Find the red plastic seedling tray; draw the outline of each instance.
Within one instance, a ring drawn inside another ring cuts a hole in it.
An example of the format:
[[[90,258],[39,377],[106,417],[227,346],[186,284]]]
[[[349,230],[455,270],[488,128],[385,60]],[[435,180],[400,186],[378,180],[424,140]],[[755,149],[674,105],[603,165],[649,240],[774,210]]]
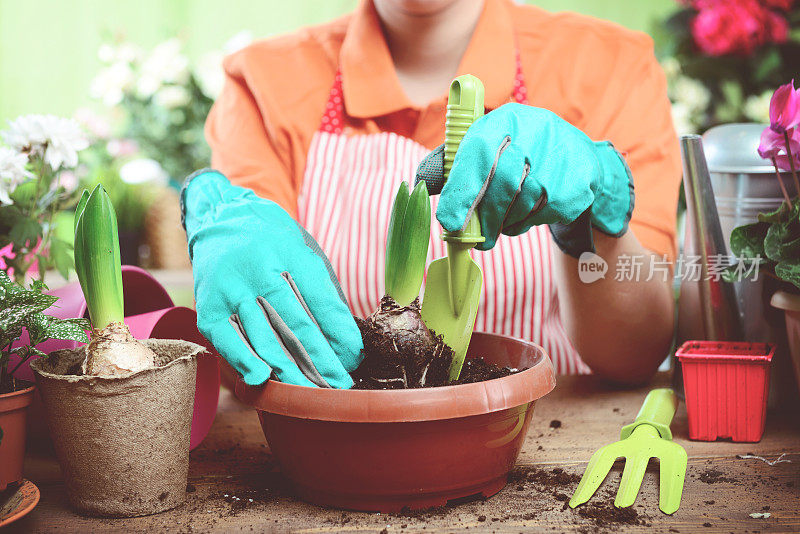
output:
[[[682,365],[685,394],[689,425],[689,437],[694,440],[713,441],[722,438],[729,438],[737,442],[757,442],[762,438],[765,424],[767,396],[769,389],[769,368],[775,349],[773,345],[764,343],[702,341],[687,341],[675,353]]]

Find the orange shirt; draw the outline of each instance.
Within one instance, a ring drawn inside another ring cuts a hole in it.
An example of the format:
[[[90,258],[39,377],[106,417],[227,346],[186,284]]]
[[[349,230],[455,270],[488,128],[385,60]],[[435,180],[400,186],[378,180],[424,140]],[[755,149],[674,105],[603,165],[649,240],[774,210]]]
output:
[[[572,13],[552,13],[530,6],[517,5],[507,0],[486,0],[483,11],[457,72],[474,74],[484,82],[486,107],[494,109],[511,99],[515,70],[515,53],[518,48],[530,104],[553,111],[595,140],[609,140],[624,154],[634,176],[636,200],[630,228],[647,249],[675,258],[676,209],[681,172],[679,146],[672,123],[665,77],[654,56],[652,40],[643,33],[631,31],[611,23]],[[253,189],[260,196],[274,200],[295,217],[310,141],[318,128],[338,67],[342,76],[346,121],[344,133],[350,135],[388,131],[402,135],[432,149],[443,141],[446,94],[423,108],[411,104],[401,87],[372,2],[364,0],[354,13],[323,25],[302,29],[292,34],[261,41],[225,58],[226,83],[206,122],[206,136],[212,150],[212,166],[227,175],[233,183]]]

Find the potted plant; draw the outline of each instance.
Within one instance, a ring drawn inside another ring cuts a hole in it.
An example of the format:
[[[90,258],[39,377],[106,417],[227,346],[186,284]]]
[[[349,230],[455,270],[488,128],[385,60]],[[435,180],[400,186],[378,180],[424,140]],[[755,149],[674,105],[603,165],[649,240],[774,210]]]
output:
[[[424,273],[430,229],[430,205],[424,182],[412,192],[402,183],[395,200],[387,238],[385,278],[387,291],[375,313],[364,320],[357,318],[364,342],[363,362],[352,374],[356,387],[350,390],[303,387],[270,380],[262,386],[249,386],[239,380],[235,394],[257,410],[267,442],[282,470],[302,498],[318,504],[358,510],[387,512],[444,505],[448,500],[475,495],[491,496],[503,488],[522,446],[533,414],[534,402],[555,387],[552,364],[542,348],[523,340],[483,333],[474,334],[459,380],[449,382],[454,353],[421,319],[418,296]]]
[[[197,344],[174,340],[135,340],[124,323],[122,280],[116,216],[109,198],[102,186],[98,186],[90,193],[84,191],[76,213],[75,236],[76,272],[87,303],[92,326],[91,342],[76,349],[56,351],[31,363],[41,393],[55,450],[64,475],[70,502],[79,511],[93,515],[120,516],[146,515],[172,508],[182,503],[185,497],[191,424],[195,390],[196,358],[204,349]]]
[[[25,445],[26,411],[33,399],[34,384],[15,378],[15,371],[32,356],[43,356],[35,346],[49,339],[65,339],[83,342],[89,341],[84,330],[89,328],[88,321],[81,319],[59,319],[42,313],[57,301],[57,297],[43,293],[44,284],[36,280],[28,289],[12,281],[4,271],[0,271],[0,460],[0,491],[21,480]],[[28,341],[12,348],[12,344],[24,336],[27,331]],[[11,357],[15,356],[15,365],[11,365]]]

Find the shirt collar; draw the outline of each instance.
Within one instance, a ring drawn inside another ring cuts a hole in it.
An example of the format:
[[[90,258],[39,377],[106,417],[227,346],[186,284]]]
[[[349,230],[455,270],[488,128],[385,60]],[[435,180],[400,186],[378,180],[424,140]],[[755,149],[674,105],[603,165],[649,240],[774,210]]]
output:
[[[360,118],[377,117],[401,110],[415,107],[406,96],[399,82],[372,0],[363,0],[353,15],[340,51],[340,60],[345,108],[349,116]],[[485,86],[485,106],[494,109],[507,102],[512,92],[515,73],[515,40],[507,0],[485,0],[484,8],[456,74],[473,74],[482,80]]]

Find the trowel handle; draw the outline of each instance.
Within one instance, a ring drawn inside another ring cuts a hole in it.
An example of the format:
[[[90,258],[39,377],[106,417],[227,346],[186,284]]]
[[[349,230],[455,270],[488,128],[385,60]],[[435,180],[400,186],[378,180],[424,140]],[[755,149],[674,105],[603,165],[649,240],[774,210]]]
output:
[[[667,439],[672,439],[672,435],[670,429],[670,425],[678,406],[678,397],[672,389],[666,388],[660,388],[649,392],[636,418],[635,422],[623,427],[621,434],[621,439],[627,438],[632,432],[635,427],[641,424],[648,424],[657,429],[661,437]]]
[[[480,79],[472,75],[466,74],[454,79],[450,87],[446,114],[445,131],[444,166],[444,177],[447,181],[457,151],[461,141],[472,123],[484,114],[484,87]],[[443,238],[448,241],[455,241],[474,245],[485,240],[482,236],[478,218],[473,215],[467,223],[465,230],[461,232],[445,232]]]

